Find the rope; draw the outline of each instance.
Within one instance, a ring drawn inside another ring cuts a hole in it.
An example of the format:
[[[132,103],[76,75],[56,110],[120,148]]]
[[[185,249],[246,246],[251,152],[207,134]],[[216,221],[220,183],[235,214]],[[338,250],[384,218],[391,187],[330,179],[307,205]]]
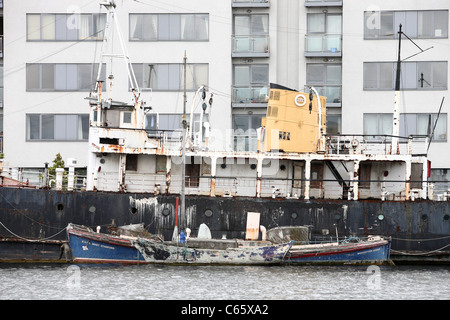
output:
[[[392,238],[392,240],[407,241],[415,241],[419,242],[426,241],[433,241],[438,240],[449,239],[450,237],[450,236],[446,236],[437,238],[423,239],[408,239],[396,238]]]
[[[48,240],[58,235],[62,232],[66,230],[66,228],[64,228],[52,236],[51,236],[47,238],[39,239],[28,239],[20,236],[16,234],[9,229],[0,221],[0,225],[4,228],[10,233],[16,237],[23,240],[31,242],[38,241],[43,241]]]
[[[401,251],[393,250],[391,248],[391,252],[398,253],[404,255],[419,256],[426,255],[441,251],[442,250],[450,246],[450,244],[447,245],[441,248],[427,252],[421,253],[410,253]]]

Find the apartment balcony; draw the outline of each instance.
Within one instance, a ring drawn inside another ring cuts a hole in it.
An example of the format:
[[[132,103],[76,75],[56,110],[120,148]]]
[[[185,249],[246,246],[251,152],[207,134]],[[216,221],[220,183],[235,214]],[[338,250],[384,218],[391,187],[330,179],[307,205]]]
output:
[[[233,48],[232,53],[232,57],[246,58],[247,57],[269,57],[270,55],[269,51],[270,43],[268,35],[241,35],[237,36],[232,36],[232,46]]]
[[[309,85],[315,88],[318,92],[320,96],[322,96],[327,97],[327,101],[326,103],[327,107],[341,107],[342,105],[341,101],[342,93],[342,87],[339,85]],[[305,92],[308,92],[309,89],[305,87]]]
[[[309,34],[305,36],[305,57],[342,57],[342,34]]]
[[[232,103],[233,107],[244,107],[248,108],[253,107],[257,108],[266,107],[268,99],[269,91],[269,85],[251,85],[247,86],[232,86]]]
[[[232,3],[232,7],[235,8],[268,8],[270,7],[270,3],[269,0],[233,0]]]
[[[305,0],[305,7],[342,7],[344,1],[340,0]]]

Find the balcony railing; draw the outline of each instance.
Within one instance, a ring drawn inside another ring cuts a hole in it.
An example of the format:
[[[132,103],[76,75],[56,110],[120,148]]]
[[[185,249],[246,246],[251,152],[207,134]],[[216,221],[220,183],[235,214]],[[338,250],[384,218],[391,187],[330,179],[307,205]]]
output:
[[[312,86],[317,90],[320,96],[328,97],[327,98],[327,107],[341,107],[342,87],[339,85],[333,85],[335,86],[329,85],[322,86],[320,85],[310,85]],[[309,86],[308,86],[306,87],[305,88],[305,92],[309,92]]]
[[[270,3],[269,0],[233,0],[232,5],[232,7],[259,7],[266,8],[270,7]]]
[[[305,38],[305,56],[310,57],[326,57],[333,56],[338,57],[342,56],[342,38],[341,34],[308,34]]]
[[[341,6],[343,5],[343,1],[341,0],[305,0],[305,7],[315,7],[334,6]]]
[[[232,57],[269,57],[269,51],[270,43],[268,35],[237,35],[232,37],[233,44],[233,48]]]
[[[233,86],[233,100],[232,100],[234,104],[263,104],[267,103],[267,99],[269,92],[269,85],[251,85],[249,86]]]

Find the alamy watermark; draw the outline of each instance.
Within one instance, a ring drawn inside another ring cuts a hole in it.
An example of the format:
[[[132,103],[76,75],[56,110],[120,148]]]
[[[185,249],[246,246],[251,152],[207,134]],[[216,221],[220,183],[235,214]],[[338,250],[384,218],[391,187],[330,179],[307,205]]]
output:
[[[381,289],[381,270],[379,266],[374,265],[370,265],[366,270],[366,274],[370,274],[369,275],[366,282],[367,288],[371,290],[377,290]]]
[[[66,280],[66,287],[69,289],[76,289],[81,287],[81,270],[79,266],[75,265],[71,265],[67,268],[66,272],[68,276]]]

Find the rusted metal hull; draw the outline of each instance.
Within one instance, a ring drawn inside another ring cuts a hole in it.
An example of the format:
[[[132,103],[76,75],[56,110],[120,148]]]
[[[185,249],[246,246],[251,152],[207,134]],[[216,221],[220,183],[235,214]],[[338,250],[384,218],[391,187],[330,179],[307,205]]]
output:
[[[268,229],[280,226],[296,226],[313,225],[312,232],[318,234],[328,233],[333,236],[336,226],[340,236],[375,234],[392,238],[392,250],[394,259],[414,251],[414,261],[426,261],[433,251],[432,259],[436,260],[438,255],[448,256],[450,249],[450,201],[394,201],[362,200],[354,201],[334,200],[267,199],[228,197],[188,196],[186,200],[187,215],[179,221],[181,227],[189,227],[195,233],[201,223],[207,224],[211,231],[213,238],[220,238],[225,234],[227,238],[245,238],[247,212],[260,212],[260,224]],[[54,240],[65,240],[65,235],[59,232],[71,223],[95,227],[99,225],[123,225],[139,223],[145,223],[151,233],[163,235],[165,239],[171,239],[176,217],[176,195],[133,194],[100,192],[75,192],[2,187],[0,191],[0,226],[0,237],[11,237],[11,232],[24,238],[33,239],[48,238],[55,235]],[[0,250],[0,261],[5,258],[6,253]]]
[[[288,243],[275,245],[253,246],[219,249],[192,248],[188,243],[171,244],[151,239],[139,238],[122,238],[112,235],[91,232],[77,226],[69,225],[67,229],[70,247],[72,251],[73,263],[104,263],[127,264],[180,264],[209,265],[265,265],[282,264],[286,255],[293,243]]]
[[[2,238],[0,241],[0,262],[5,263],[33,263],[37,262],[42,263],[67,263],[71,258],[68,254],[66,247],[65,249],[66,242],[57,240],[33,241],[29,241],[17,238]]]

